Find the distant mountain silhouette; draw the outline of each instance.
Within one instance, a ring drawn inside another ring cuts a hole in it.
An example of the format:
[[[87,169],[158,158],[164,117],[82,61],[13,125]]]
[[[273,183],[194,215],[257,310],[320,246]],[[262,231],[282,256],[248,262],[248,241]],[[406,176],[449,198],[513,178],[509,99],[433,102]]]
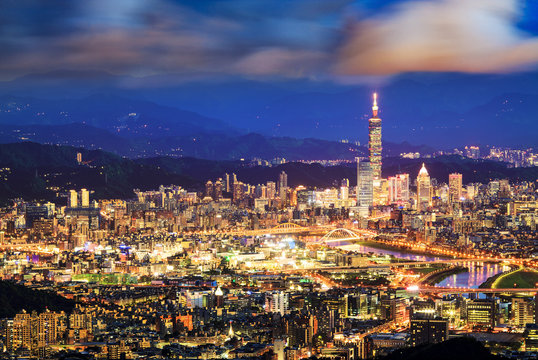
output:
[[[535,121],[538,71],[504,74],[418,73],[402,74],[374,85],[368,84],[340,84],[335,82],[305,79],[279,80],[268,82],[231,78],[208,81],[197,81],[172,74],[137,78],[96,72],[79,72],[57,71],[53,73],[29,75],[12,81],[0,82],[0,94],[60,100],[76,97],[83,98],[95,94],[105,94],[112,97],[146,100],[164,106],[191,111],[212,119],[220,119],[233,129],[244,129],[245,133],[254,132],[273,137],[315,138],[333,140],[348,139],[365,143],[367,139],[367,120],[371,113],[371,94],[376,89],[379,93],[380,115],[383,120],[383,135],[385,140],[398,143],[404,141],[444,148],[480,143],[503,146],[537,146],[538,125]],[[121,112],[114,117],[124,116],[127,108],[120,106]],[[140,124],[154,119],[143,115]],[[150,133],[148,129],[137,128],[142,133]],[[146,114],[144,107],[137,112]],[[159,129],[149,129],[154,133]],[[184,130],[193,130],[186,126]]]
[[[318,160],[353,159],[358,156],[367,156],[367,152],[364,146],[357,146],[353,144],[309,138],[305,139],[298,139],[286,137],[268,137],[254,133],[239,135],[208,132],[195,135],[174,136],[170,134],[159,137],[121,136],[104,129],[80,123],[61,125],[0,125],[0,143],[9,143],[29,141],[46,144],[66,145],[80,147],[91,150],[100,149],[131,158],[161,156],[165,155],[203,158],[215,160],[230,160],[259,158],[268,160],[278,157],[294,160]],[[384,143],[384,153],[389,155],[396,156],[403,152],[419,152],[423,154],[431,154],[436,150],[430,147],[413,145],[406,143],[398,144]]]
[[[237,130],[222,121],[199,115],[193,112],[181,110],[173,107],[158,105],[149,101],[128,99],[111,95],[98,94],[80,99],[47,100],[9,96],[0,97],[0,124],[9,125],[62,125],[74,123],[85,124],[110,131],[118,135],[126,137],[155,137],[177,135],[187,136],[206,132],[237,133]]]

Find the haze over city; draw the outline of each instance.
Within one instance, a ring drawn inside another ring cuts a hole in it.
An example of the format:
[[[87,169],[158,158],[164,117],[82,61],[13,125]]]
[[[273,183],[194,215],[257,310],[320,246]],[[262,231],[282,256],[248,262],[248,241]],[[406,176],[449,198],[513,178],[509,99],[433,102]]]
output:
[[[86,0],[5,0],[0,2],[0,358],[13,359],[254,359],[272,360],[447,359],[536,359],[538,341],[538,2],[531,0],[196,0]]]

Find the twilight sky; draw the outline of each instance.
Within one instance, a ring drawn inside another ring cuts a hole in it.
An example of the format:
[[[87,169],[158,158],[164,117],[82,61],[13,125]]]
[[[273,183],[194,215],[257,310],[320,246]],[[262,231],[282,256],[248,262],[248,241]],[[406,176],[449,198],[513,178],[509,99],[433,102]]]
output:
[[[59,70],[102,70],[114,73],[139,76],[155,74],[183,74],[193,77],[237,76],[263,78],[300,77],[319,79],[388,75],[411,71],[505,72],[538,68],[538,0],[318,0],[204,0],[190,1],[168,0],[1,0],[0,5],[0,79],[9,79],[31,73]]]

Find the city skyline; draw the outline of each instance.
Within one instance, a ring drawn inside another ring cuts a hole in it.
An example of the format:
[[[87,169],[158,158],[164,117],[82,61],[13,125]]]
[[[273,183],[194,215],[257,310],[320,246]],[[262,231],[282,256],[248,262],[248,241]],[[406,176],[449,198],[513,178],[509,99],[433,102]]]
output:
[[[538,43],[538,1],[531,0],[129,0],[0,0],[0,329],[0,359],[165,360],[392,360],[396,359],[531,360],[538,354]]]

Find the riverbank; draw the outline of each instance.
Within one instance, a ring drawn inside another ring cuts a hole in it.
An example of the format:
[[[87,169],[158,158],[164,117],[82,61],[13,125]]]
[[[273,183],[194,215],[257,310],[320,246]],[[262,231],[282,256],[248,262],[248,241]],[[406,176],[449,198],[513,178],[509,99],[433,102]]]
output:
[[[369,240],[371,241],[362,241],[354,242],[354,244],[376,248],[384,250],[393,250],[402,251],[409,254],[428,256],[435,257],[441,259],[452,259],[453,257],[431,253],[426,251],[414,250],[408,247],[402,246],[392,245],[382,242],[378,242]]]
[[[491,284],[491,288],[535,288],[538,281],[538,271],[522,268],[500,276]]]
[[[509,274],[520,269],[515,265],[508,265],[512,268],[511,269],[507,271],[499,273],[487,279],[484,283],[480,284],[479,288],[488,289],[492,288],[492,285],[496,282],[499,277],[508,275]]]
[[[458,266],[452,266],[447,268],[438,270],[434,272],[428,274],[419,280],[420,283],[428,285],[434,285],[441,282],[448,277],[456,274],[468,272],[470,270],[466,267]]]

